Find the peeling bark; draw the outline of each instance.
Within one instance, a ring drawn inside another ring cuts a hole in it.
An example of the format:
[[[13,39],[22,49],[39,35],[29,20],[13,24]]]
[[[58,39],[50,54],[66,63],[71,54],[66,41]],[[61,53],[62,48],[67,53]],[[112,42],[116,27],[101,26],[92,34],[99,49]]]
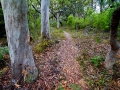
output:
[[[27,1],[25,0],[1,0],[3,12],[4,13],[5,27],[7,36],[9,51],[11,61],[12,73],[12,82],[14,83],[18,83],[18,82],[23,76],[25,80],[26,75],[27,74],[30,80],[34,80],[37,76],[38,75],[38,71],[35,65],[31,46],[30,46],[28,41],[29,33],[28,23],[27,14],[28,9],[27,5]],[[26,73],[25,72],[26,70]],[[22,79],[23,81],[23,78]]]
[[[117,34],[118,28],[120,17],[120,7],[119,7],[113,12],[112,16],[110,28],[111,29],[110,42],[111,48],[109,52],[107,53],[105,63],[105,67],[108,69],[112,69],[112,68],[114,64],[116,59],[116,55],[120,47],[120,46],[117,40]]]
[[[41,0],[41,32],[42,38],[48,39],[52,38],[50,36],[50,31],[49,18],[49,8],[50,0]]]

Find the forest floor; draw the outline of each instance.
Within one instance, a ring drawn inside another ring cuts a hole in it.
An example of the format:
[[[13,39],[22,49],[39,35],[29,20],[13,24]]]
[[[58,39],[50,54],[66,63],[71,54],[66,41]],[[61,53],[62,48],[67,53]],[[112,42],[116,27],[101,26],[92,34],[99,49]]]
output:
[[[113,72],[112,74],[107,71],[104,67],[104,62],[105,56],[109,49],[110,48],[109,43],[109,34],[107,33],[97,33],[89,32],[91,33],[80,31],[78,32],[66,30],[62,33],[64,33],[65,38],[58,43],[57,44],[53,44],[52,46],[47,48],[45,52],[38,54],[34,52],[34,56],[36,64],[40,71],[39,76],[35,82],[30,84],[29,83],[25,83],[25,85],[21,87],[27,90],[120,90],[120,50],[117,55],[117,59],[116,63],[113,68]],[[11,71],[9,68],[6,75],[5,73],[1,78],[1,84],[5,86],[9,84],[10,82],[11,75]]]
[[[72,88],[78,90],[80,89],[80,85],[83,89],[87,88],[85,84],[85,82],[82,77],[83,76],[80,70],[80,68],[79,64],[76,60],[77,55],[78,51],[77,46],[76,48],[74,41],[73,43],[72,36],[70,34],[65,31],[64,30],[65,39],[63,40],[58,44],[52,47],[46,52],[40,55],[39,59],[35,61],[38,63],[38,61],[41,62],[37,65],[41,65],[39,66],[40,70],[40,76],[39,80],[37,80],[40,84],[41,88],[44,90],[61,90],[72,90]],[[36,57],[38,58],[37,55]],[[41,79],[42,76],[42,81]],[[42,67],[40,66],[42,65]]]

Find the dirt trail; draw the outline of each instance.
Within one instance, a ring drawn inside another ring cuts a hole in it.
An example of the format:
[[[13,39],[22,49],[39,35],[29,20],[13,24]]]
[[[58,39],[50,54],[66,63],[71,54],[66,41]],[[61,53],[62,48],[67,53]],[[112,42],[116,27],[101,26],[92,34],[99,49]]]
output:
[[[69,83],[79,84],[79,80],[81,79],[80,70],[80,68],[78,62],[76,61],[77,49],[74,45],[74,41],[73,43],[72,38],[70,34],[64,31],[65,36],[66,40],[64,40],[61,46],[58,51],[58,56],[62,57],[61,58],[60,66],[64,69],[62,69],[67,80],[68,82],[69,80]]]
[[[72,36],[68,33],[64,31],[65,39],[66,40],[63,40],[57,45],[51,48],[53,49],[49,50],[46,52],[42,54],[41,55],[36,62],[40,61],[39,62],[41,63],[38,64],[41,72],[40,73],[40,77],[37,81],[37,86],[39,82],[39,85],[42,86],[38,88],[42,88],[44,90],[56,90],[58,85],[63,84],[61,85],[66,85],[65,87],[68,89],[65,90],[71,90],[69,89],[68,88],[69,88],[71,84],[75,84],[79,85],[82,89],[85,89],[86,88],[84,80],[82,78],[82,74],[80,72],[80,68],[79,64],[76,60],[76,56],[78,52],[78,51],[74,44],[75,44],[72,39]]]
[[[49,50],[43,54],[41,54],[40,58],[39,56],[37,63],[39,60],[39,66],[41,73],[40,72],[40,77],[37,83],[40,83],[40,86],[42,86],[43,90],[56,90],[58,85],[63,84],[61,85],[66,85],[67,90],[71,90],[67,88],[69,88],[71,84],[75,84],[79,85],[82,89],[85,89],[86,88],[84,80],[82,78],[82,74],[80,72],[80,68],[79,64],[76,60],[76,56],[78,52],[78,51],[74,44],[75,44],[72,39],[72,36],[68,33],[64,31],[65,39],[66,40],[63,40],[57,45],[51,48],[53,49]]]

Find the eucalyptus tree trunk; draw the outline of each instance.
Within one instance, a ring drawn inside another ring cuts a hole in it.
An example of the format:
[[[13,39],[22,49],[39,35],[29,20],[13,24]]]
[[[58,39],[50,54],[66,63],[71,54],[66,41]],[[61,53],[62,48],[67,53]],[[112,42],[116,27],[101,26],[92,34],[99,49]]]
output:
[[[60,23],[59,25],[60,20],[59,11],[57,14],[57,28],[59,28],[59,27]]]
[[[120,46],[117,40],[117,35],[118,27],[120,19],[120,7],[118,8],[113,12],[111,21],[110,30],[111,28],[110,42],[111,48],[109,52],[107,54],[105,62],[105,67],[108,69],[112,69],[113,66],[115,62],[116,58],[116,54],[120,47]]]
[[[10,57],[11,61],[12,73],[12,83],[18,83],[18,81],[22,80],[22,81],[26,79],[26,75],[30,80],[34,80],[37,77],[38,73],[38,71],[35,65],[31,46],[29,44],[29,38],[30,40],[28,24],[27,13],[28,12],[27,1],[25,0],[1,0],[3,12],[4,14],[5,25],[7,37],[9,50]]]
[[[49,8],[50,0],[41,0],[41,32],[42,38],[49,39],[50,39],[50,31],[49,18]]]

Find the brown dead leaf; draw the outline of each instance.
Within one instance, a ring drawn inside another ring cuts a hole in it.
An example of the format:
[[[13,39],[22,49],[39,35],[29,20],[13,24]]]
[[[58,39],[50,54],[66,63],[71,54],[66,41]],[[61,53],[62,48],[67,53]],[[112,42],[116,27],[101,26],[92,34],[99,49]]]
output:
[[[16,88],[20,88],[21,85],[15,84],[14,84]]]
[[[22,73],[24,75],[28,75],[28,71],[27,70],[23,70]]]

